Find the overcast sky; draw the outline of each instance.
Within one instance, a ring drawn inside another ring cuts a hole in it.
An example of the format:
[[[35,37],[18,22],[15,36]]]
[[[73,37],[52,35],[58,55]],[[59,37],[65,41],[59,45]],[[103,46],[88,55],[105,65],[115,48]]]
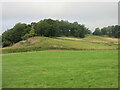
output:
[[[9,2],[5,3],[2,3],[2,22],[3,20],[2,32],[3,32],[8,29],[13,27],[16,23],[20,22],[22,23],[26,23],[37,22],[41,20],[50,18],[52,19],[63,20],[67,20],[70,22],[74,22],[76,21],[81,24],[85,24],[85,26],[89,28],[89,29],[93,31],[96,27],[100,27],[100,28],[105,26],[116,25],[118,22],[118,3],[116,2],[15,2]]]

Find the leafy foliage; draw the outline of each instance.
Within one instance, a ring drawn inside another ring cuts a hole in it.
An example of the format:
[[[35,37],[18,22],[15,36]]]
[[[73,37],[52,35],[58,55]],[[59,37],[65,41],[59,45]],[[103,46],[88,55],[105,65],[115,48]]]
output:
[[[4,46],[4,47],[12,45],[12,43],[11,42],[6,40],[7,41],[3,41],[2,43]]]
[[[23,23],[24,24],[18,23],[13,27],[14,28],[9,29],[2,34],[2,43],[3,41],[2,46],[4,47],[9,46],[22,40],[28,39],[28,38],[36,36],[38,36],[53,37],[68,36],[84,38],[86,34],[91,34],[91,31],[83,25],[79,24],[77,23],[79,22],[75,22],[71,23],[67,21],[61,20],[62,21],[49,19],[45,19],[43,20],[42,20],[38,22],[37,23],[33,22],[32,23],[28,25]],[[111,26],[105,27],[100,30],[99,28],[96,28],[94,32],[93,31],[93,35],[106,35],[112,37],[119,38],[120,36],[120,26],[116,25],[117,26]]]
[[[100,37],[101,33],[101,32],[99,28],[96,28],[94,32],[93,31],[93,35],[99,35]]]
[[[36,23],[33,22],[29,25],[19,23],[17,24],[12,28],[6,31],[2,34],[3,47],[11,45],[22,40],[24,40],[30,37],[39,36],[52,37],[63,36],[67,36],[80,37],[82,38],[86,36],[84,35],[90,33],[90,31],[83,25],[78,24],[77,22],[71,23],[70,23],[67,21],[60,20],[62,21],[49,19],[45,19],[43,20],[42,20]]]
[[[111,37],[120,38],[120,26],[118,25],[113,26],[103,27],[101,30],[98,28],[97,27],[93,33],[93,35],[100,35],[98,36],[102,35],[101,36],[105,35]]]
[[[3,44],[2,42],[3,47],[8,46],[15,43],[20,41],[21,39],[22,41],[22,37],[27,33],[28,33],[29,29],[30,31],[30,26],[29,26],[25,24],[17,23],[19,24],[16,24],[13,28],[6,31],[2,34],[2,40]],[[8,42],[9,42],[9,43],[8,44]]]

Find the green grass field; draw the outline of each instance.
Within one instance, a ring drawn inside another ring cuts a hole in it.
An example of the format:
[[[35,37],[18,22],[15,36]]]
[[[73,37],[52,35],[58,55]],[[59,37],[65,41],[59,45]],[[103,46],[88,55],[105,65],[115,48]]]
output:
[[[10,47],[5,48],[3,49],[3,53],[12,53],[21,52],[34,51],[49,50],[57,49],[62,50],[109,50],[118,49],[118,39],[114,38],[105,37],[99,36],[88,35],[84,38],[80,38],[70,37],[58,37],[54,38],[42,37],[34,37],[30,38],[27,40],[21,41],[17,43]]]
[[[3,54],[3,68],[3,88],[117,88],[118,86],[118,54],[117,50],[98,50],[94,51],[47,51],[27,52],[21,53],[7,54]]]

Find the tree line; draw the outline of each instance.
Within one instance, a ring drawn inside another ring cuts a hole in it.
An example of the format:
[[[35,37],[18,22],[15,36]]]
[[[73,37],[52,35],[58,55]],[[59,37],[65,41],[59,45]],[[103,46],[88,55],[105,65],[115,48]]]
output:
[[[116,38],[120,38],[120,26],[118,25],[114,25],[116,26],[111,26],[100,28],[102,29],[96,28],[95,31],[94,30],[93,35],[104,36],[112,37]]]
[[[43,20],[42,20],[38,22],[37,23],[33,22],[32,23],[27,25],[28,24],[22,23],[17,23],[13,28],[9,29],[2,34],[2,46],[4,47],[9,46],[13,44],[22,40],[24,40],[31,37],[38,36],[53,37],[68,36],[79,37],[84,38],[86,34],[90,34],[92,32],[89,30],[83,25],[79,24],[76,22],[71,23],[67,21],[61,20],[62,21],[49,19],[45,19]]]
[[[38,36],[53,37],[68,36],[84,38],[86,34],[90,34],[97,35],[101,36],[106,35],[110,37],[112,37],[119,38],[120,36],[120,26],[116,25],[117,26],[110,26],[102,28],[103,29],[96,28],[94,32],[92,33],[88,28],[81,24],[78,24],[78,22],[75,22],[71,23],[67,21],[61,20],[62,21],[49,19],[45,19],[43,20],[42,20],[36,23],[37,22],[32,22],[31,24],[19,23],[18,23],[12,28],[5,31],[2,35],[2,46],[4,47],[12,45],[15,43],[16,43],[22,40],[25,40],[31,37]],[[118,34],[119,32],[119,36]]]

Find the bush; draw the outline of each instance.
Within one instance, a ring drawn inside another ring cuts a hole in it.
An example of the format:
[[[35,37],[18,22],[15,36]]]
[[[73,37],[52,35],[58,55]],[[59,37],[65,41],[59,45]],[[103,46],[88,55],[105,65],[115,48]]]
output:
[[[2,47],[4,47],[12,45],[13,44],[9,41],[3,41],[2,43]]]
[[[21,38],[24,40],[25,40],[31,37],[31,35],[27,34],[26,34]]]

